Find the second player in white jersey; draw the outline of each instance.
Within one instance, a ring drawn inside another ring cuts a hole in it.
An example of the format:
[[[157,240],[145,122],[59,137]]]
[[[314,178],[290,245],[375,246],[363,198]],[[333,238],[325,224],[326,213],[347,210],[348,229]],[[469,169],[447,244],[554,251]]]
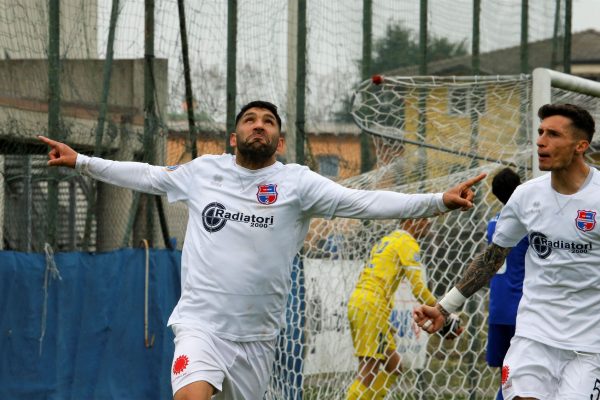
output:
[[[431,333],[439,329],[448,315],[459,308],[466,299],[486,284],[501,266],[510,250],[524,235],[528,235],[529,245],[525,260],[525,278],[523,284],[523,295],[518,308],[515,335],[512,339],[502,367],[502,394],[506,400],[541,399],[545,400],[597,398],[600,391],[600,249],[600,228],[597,224],[597,214],[600,207],[600,179],[598,171],[586,163],[584,155],[589,148],[595,129],[595,123],[589,112],[573,104],[547,104],[537,110],[541,121],[537,141],[539,166],[541,171],[551,171],[548,175],[537,178],[518,187],[501,213],[492,242],[487,249],[472,261],[459,281],[435,307],[423,306],[416,308],[414,314],[417,324]]]
[[[600,353],[600,329],[596,320],[589,316],[600,315],[600,226],[596,223],[600,209],[600,171],[590,167],[588,178],[576,194],[564,195],[552,189],[549,174],[527,182],[518,187],[502,211],[493,241],[501,247],[512,247],[527,234],[529,238],[530,246],[525,259],[525,278],[522,297],[519,305],[515,335],[539,341],[558,348],[587,352]]]

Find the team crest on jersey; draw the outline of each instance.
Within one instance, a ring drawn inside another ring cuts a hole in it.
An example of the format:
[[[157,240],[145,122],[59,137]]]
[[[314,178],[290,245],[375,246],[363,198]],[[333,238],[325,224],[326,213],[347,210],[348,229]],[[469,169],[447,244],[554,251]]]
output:
[[[168,172],[172,172],[178,169],[179,167],[179,165],[174,165],[170,166],[167,166],[163,168]]]
[[[261,185],[258,185],[257,198],[260,204],[268,205],[272,204],[276,202],[278,197],[277,186],[276,184],[265,184]]]
[[[586,232],[590,231],[595,228],[596,222],[596,218],[595,220],[596,213],[595,211],[585,210],[578,210],[577,215],[575,221],[577,229],[582,230],[580,231]]]

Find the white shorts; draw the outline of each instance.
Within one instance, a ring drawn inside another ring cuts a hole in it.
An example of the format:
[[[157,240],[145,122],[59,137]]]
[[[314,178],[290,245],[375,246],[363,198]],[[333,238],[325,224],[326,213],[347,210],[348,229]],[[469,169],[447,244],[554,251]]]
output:
[[[515,396],[530,397],[543,400],[563,400],[600,399],[600,354],[580,352],[556,348],[527,338],[514,336],[511,341],[510,347],[504,359],[502,370],[502,392],[505,400],[512,400]]]
[[[171,373],[171,379],[173,394],[183,387],[193,382],[206,381],[220,392],[212,399],[231,400],[262,399],[266,391],[275,355],[275,340],[268,341],[236,342],[222,339],[209,332],[193,329],[179,325],[172,325],[175,336],[175,350]]]

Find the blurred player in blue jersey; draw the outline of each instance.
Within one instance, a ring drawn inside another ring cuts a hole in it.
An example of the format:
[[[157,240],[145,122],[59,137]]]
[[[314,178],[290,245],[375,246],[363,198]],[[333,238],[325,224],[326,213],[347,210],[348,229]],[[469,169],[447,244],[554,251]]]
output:
[[[503,265],[490,281],[490,298],[488,322],[489,323],[486,362],[492,367],[501,368],[512,338],[515,332],[516,317],[518,305],[522,295],[525,257],[529,243],[525,236],[516,246],[512,248]],[[518,174],[509,168],[504,168],[495,175],[492,181],[492,193],[505,205],[515,189],[521,182]],[[500,212],[488,222],[487,233],[488,244],[492,242]],[[503,400],[501,386],[495,400]]]

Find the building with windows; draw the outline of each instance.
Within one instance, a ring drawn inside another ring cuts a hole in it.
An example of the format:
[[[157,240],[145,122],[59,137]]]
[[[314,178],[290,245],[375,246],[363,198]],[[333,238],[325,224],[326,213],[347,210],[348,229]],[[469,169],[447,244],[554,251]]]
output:
[[[356,125],[348,123],[322,123],[307,126],[307,141],[306,164],[315,171],[334,180],[343,179],[360,174],[360,130]],[[168,135],[166,159],[169,165],[188,162],[191,158],[187,120],[170,122]],[[225,128],[223,124],[201,122],[196,125],[197,133],[197,154],[222,154],[225,150],[225,145],[230,135],[225,133]],[[285,148],[283,153],[279,155],[282,162],[286,160]]]

